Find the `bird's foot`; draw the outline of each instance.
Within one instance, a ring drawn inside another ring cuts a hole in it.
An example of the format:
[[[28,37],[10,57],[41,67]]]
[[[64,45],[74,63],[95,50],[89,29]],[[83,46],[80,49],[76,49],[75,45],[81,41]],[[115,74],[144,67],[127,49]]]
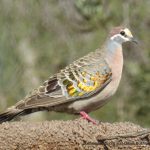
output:
[[[97,123],[95,120],[90,117],[89,116],[88,114],[83,111],[81,111],[80,114],[84,120],[85,119],[89,121],[90,122],[91,122],[96,125]]]

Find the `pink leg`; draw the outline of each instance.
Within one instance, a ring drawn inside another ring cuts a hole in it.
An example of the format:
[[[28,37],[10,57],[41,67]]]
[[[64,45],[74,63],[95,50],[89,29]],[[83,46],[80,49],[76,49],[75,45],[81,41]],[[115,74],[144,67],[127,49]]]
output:
[[[94,121],[91,117],[87,116],[89,115],[83,111],[81,111],[80,114],[84,120],[85,119],[88,120],[88,121],[94,123],[92,124],[97,124],[95,120]]]

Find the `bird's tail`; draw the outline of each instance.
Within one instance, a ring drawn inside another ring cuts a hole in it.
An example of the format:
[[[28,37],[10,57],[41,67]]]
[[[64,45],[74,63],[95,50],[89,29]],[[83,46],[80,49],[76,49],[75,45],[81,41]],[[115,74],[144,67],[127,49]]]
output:
[[[22,116],[26,115],[39,111],[46,110],[50,110],[45,108],[46,107],[40,107],[25,109],[19,109],[14,106],[13,106],[9,108],[4,112],[0,113],[0,124],[4,122],[9,121],[13,119],[18,116]]]
[[[13,108],[15,107],[10,107],[12,108],[8,108],[5,112],[1,113],[0,114],[0,123],[7,121],[9,121],[16,117],[16,116],[23,115],[24,114],[24,110]]]

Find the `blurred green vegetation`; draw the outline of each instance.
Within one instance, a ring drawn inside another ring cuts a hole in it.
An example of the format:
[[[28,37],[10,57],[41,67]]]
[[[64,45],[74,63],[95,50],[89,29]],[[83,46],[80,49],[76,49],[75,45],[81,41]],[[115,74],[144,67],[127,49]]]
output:
[[[3,110],[7,107],[11,106],[25,96],[32,89],[37,87],[50,76],[76,59],[99,47],[105,40],[109,31],[112,27],[124,24],[131,28],[133,33],[141,43],[138,45],[125,44],[124,49],[124,67],[122,79],[119,89],[116,94],[109,103],[102,108],[96,111],[91,113],[91,116],[100,120],[109,122],[120,121],[131,121],[146,126],[150,126],[150,53],[150,1],[148,0],[139,1],[135,0],[112,0],[110,1],[104,0],[41,0],[43,1],[36,0],[1,0],[0,3],[0,77],[0,109]],[[36,120],[51,119],[64,119],[76,118],[72,115],[62,114],[51,112],[37,113],[24,118],[29,119]]]

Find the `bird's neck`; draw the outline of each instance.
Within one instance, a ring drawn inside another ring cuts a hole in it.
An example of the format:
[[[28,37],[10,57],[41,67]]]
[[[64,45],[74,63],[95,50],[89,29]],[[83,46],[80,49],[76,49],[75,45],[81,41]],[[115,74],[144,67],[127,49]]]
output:
[[[109,40],[106,42],[105,53],[108,63],[111,63],[116,60],[113,59],[117,59],[123,62],[122,47],[122,45],[110,39],[111,40]]]
[[[105,51],[106,49],[106,54],[111,55],[112,55],[112,56],[116,54],[116,52],[121,51],[122,51],[122,45],[121,44],[114,41],[110,39],[110,41],[109,39],[106,43],[106,47]]]
[[[109,65],[111,69],[112,73],[112,78],[113,82],[111,82],[115,85],[116,89],[114,91],[116,90],[119,84],[121,78],[123,65],[123,58],[122,49],[122,45],[117,43],[113,41],[108,41],[107,46],[105,49],[106,50],[105,55],[105,59]]]

